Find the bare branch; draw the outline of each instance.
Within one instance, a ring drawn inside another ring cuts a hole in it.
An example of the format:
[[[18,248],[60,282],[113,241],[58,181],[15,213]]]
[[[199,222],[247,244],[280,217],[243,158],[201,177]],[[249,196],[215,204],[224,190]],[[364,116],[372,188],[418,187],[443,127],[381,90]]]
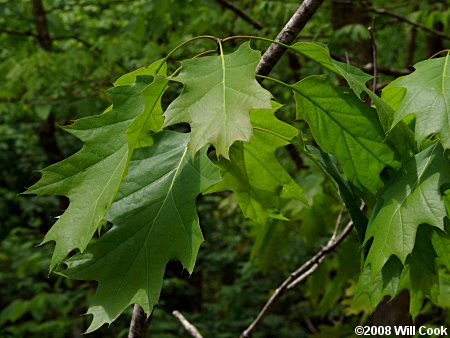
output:
[[[345,206],[344,204],[341,208],[341,209],[336,220],[335,227],[333,234],[330,240],[334,240],[336,238],[339,228],[341,224],[343,215],[345,210]]]
[[[350,221],[338,236],[334,240],[330,240],[325,247],[324,247],[310,260],[303,265],[298,271],[305,271],[301,275],[298,276],[298,273],[294,274],[298,277],[293,281],[287,286],[287,290],[291,289],[311,275],[320,265],[328,253],[329,253],[335,249],[351,231],[353,227],[353,221]],[[305,270],[304,266],[311,267],[306,271]]]
[[[192,337],[197,338],[203,338],[203,337],[199,332],[196,327],[187,320],[179,311],[176,310],[171,313],[179,320],[179,321],[185,329]]]
[[[377,71],[378,73],[382,73],[388,75],[398,76],[402,76],[410,74],[412,71],[406,68],[400,68],[398,69],[392,68],[377,64]],[[343,58],[338,55],[331,53],[332,58],[345,63],[350,64],[361,69],[366,72],[373,72],[373,63],[369,63],[364,65],[360,64],[350,61],[347,57]]]
[[[412,21],[407,18],[385,9],[370,7],[369,10],[374,13],[375,13],[392,17],[409,24],[417,28],[427,32],[434,35],[438,36],[444,39],[450,40],[450,35],[445,34],[444,32],[433,29],[419,23]]]
[[[243,332],[239,338],[246,338],[251,337],[253,332],[256,328],[270,311],[274,304],[284,293],[293,288],[312,274],[320,265],[326,256],[338,246],[347,236],[351,231],[353,227],[353,221],[350,221],[338,236],[332,236],[326,245],[320,249],[318,253],[295,271],[291,273],[275,291],[266,303],[255,319]],[[361,208],[364,208],[364,203],[362,203]]]
[[[255,29],[259,30],[263,28],[263,25],[259,22],[251,17],[249,15],[239,8],[232,3],[226,0],[215,0],[224,7],[232,11],[241,18],[248,23],[252,25]]]
[[[281,31],[276,38],[276,41],[289,45],[294,41],[300,32],[311,18],[323,2],[323,0],[304,0],[303,2]],[[272,69],[287,49],[273,42],[263,55],[256,69],[256,74],[261,75],[268,75]]]

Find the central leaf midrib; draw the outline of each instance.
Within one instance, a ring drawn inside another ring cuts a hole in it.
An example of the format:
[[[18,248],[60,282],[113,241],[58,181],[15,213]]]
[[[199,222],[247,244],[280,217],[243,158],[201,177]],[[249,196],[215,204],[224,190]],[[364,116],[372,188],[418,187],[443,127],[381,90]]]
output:
[[[379,162],[385,165],[389,165],[383,160],[382,160],[375,154],[371,151],[356,137],[346,128],[337,120],[330,114],[328,114],[326,110],[320,105],[315,102],[309,97],[304,95],[299,91],[296,88],[292,87],[296,92],[304,98],[311,102],[314,106],[318,107],[322,112],[338,125],[341,129],[345,131],[364,149],[370,154]],[[384,143],[379,143],[382,144]]]
[[[221,54],[221,58],[222,78],[222,82],[223,100],[222,104],[223,103],[224,126],[225,126],[224,131],[225,141],[224,143],[226,146],[228,137],[227,123],[227,119],[226,100],[226,75],[225,60],[222,48],[220,48]]]
[[[142,253],[143,249],[147,247],[147,243],[157,220],[167,201],[168,197],[172,194],[172,190],[182,163],[187,153],[188,148],[186,147],[183,153],[177,166],[172,180],[168,189],[167,188],[167,193],[164,199],[159,208],[157,213],[154,218],[152,223],[149,226],[149,231],[144,241],[144,245],[140,249],[138,253],[134,258],[127,271],[123,276],[120,281],[119,286],[115,293],[116,297],[119,293],[123,284],[123,282],[137,259]]]

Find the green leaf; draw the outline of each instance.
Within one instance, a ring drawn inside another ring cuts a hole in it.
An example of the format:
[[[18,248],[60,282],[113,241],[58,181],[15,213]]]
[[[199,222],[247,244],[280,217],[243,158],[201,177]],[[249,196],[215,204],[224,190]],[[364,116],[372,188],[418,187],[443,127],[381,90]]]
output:
[[[440,192],[440,186],[450,182],[450,173],[448,161],[444,155],[442,146],[435,144],[413,157],[390,183],[376,205],[370,219],[366,234],[365,242],[374,237],[373,242],[366,260],[365,265],[371,265],[372,274],[378,273],[391,255],[396,255],[404,265],[407,257],[412,252],[418,226],[423,223],[431,225],[443,230],[444,226],[443,221],[447,214],[444,202]]]
[[[161,98],[165,91],[168,82],[165,78],[157,77],[158,88],[153,88],[144,92],[143,96],[145,104],[144,112],[138,117],[131,128],[131,130],[136,129],[136,133],[140,133],[136,144],[136,148],[153,145],[153,141],[149,133],[154,132],[158,132],[162,130],[164,120],[162,107],[161,106]],[[139,75],[153,75],[157,72],[158,75],[165,76],[167,72],[167,65],[160,60],[147,67],[142,67],[136,70],[122,76],[113,84],[116,86],[128,85],[134,83]]]
[[[390,296],[392,299],[398,293],[401,275],[403,267],[400,261],[395,257],[391,257],[384,266],[381,271],[381,273],[373,274],[370,265],[365,267],[359,278],[357,288],[355,294],[355,300],[363,295],[368,297],[371,309],[375,309],[385,296]]]
[[[85,253],[76,256],[68,261],[68,269],[61,273],[71,278],[98,281],[98,289],[87,313],[95,316],[87,332],[92,332],[105,323],[112,323],[129,304],[139,304],[148,315],[159,299],[166,263],[173,258],[179,260],[188,271],[192,273],[199,247],[203,239],[196,212],[195,203],[196,196],[221,179],[218,170],[209,160],[204,149],[194,159],[190,158],[187,146],[190,134],[186,134],[164,131],[154,135],[154,146],[136,150],[130,163],[129,172],[122,184],[119,192],[106,217],[113,224],[113,228],[87,248]]]
[[[415,131],[415,137],[417,142],[422,143],[430,134],[435,133],[439,134],[442,143],[445,149],[450,148],[450,58],[448,53],[447,56],[428,60],[418,63],[414,66],[416,70],[411,74],[403,77],[394,83],[393,87],[405,88],[406,92],[401,104],[395,112],[392,126],[394,126],[409,114],[414,114],[416,118]]]
[[[368,90],[365,83],[374,77],[356,67],[333,60],[330,55],[328,48],[325,44],[314,42],[299,42],[293,45],[292,44],[292,49],[300,53],[318,63],[323,67],[345,78],[351,88],[359,98],[362,92]]]
[[[254,229],[255,242],[252,247],[250,260],[254,262],[259,269],[265,273],[269,272],[269,269],[275,266],[278,266],[280,262],[279,257],[283,254],[286,248],[285,246],[280,246],[279,243],[285,241],[288,234],[288,229],[289,223],[281,221],[277,219],[273,219],[263,224],[262,224]]]
[[[166,87],[167,80],[157,77],[147,76],[138,76],[134,84],[115,87],[107,92],[113,103],[113,109],[99,115],[80,119],[64,129],[84,142],[84,147],[78,152],[66,159],[43,170],[41,179],[24,193],[28,194],[49,195],[63,195],[69,198],[71,204],[46,235],[42,243],[55,241],[55,248],[51,263],[51,269],[61,262],[68,253],[75,249],[84,250],[92,237],[113,200],[123,178],[126,174],[129,160],[134,150],[138,145],[143,133],[148,132],[146,123],[154,112],[160,110],[160,98]],[[154,73],[159,61],[150,66]]]
[[[331,85],[327,76],[310,76],[292,86],[296,100],[297,118],[306,120],[311,129],[314,138],[324,151],[334,154],[341,165],[343,171],[349,181],[361,190],[375,194],[383,184],[379,176],[385,166],[398,167],[398,163],[394,159],[395,155],[393,150],[388,145],[384,143],[385,137],[384,133],[375,110],[360,100],[349,90]]]
[[[298,134],[298,130],[294,127],[277,119],[274,114],[281,105],[274,103],[274,109],[260,110],[251,110],[251,119],[254,135],[250,141],[237,143],[230,148],[230,161],[222,157],[218,163],[221,168],[222,182],[212,188],[210,192],[230,190],[236,194],[236,199],[246,217],[254,220],[260,224],[264,224],[268,217],[285,219],[281,212],[281,208],[290,198],[308,204],[303,191],[278,161],[275,153],[278,148],[288,145]]]
[[[421,311],[425,297],[431,297],[433,286],[439,285],[439,278],[435,258],[436,260],[437,255],[431,243],[431,237],[433,230],[428,226],[422,226],[418,228],[417,237],[412,253],[407,260],[407,264],[402,273],[399,291],[406,289],[408,290],[410,297],[410,313],[414,320]]]
[[[244,43],[238,50],[228,55],[211,56],[181,61],[182,72],[174,79],[184,84],[184,89],[181,95],[169,105],[165,114],[164,127],[187,121],[191,126],[191,139],[189,143],[190,152],[193,154],[205,145],[210,144],[214,145],[218,156],[221,155],[228,159],[230,146],[236,141],[249,141],[252,135],[252,128],[249,114],[251,109],[271,109],[271,94],[259,85],[255,79],[255,70],[260,58],[260,52],[251,49],[249,43]]]
[[[404,267],[397,257],[391,256],[381,270],[381,273],[373,274],[371,265],[366,265],[359,279],[355,299],[363,295],[367,295],[370,301],[370,306],[373,311],[383,299],[385,295],[393,298],[403,290],[407,290],[410,296],[410,313],[414,320],[421,310],[425,297],[436,298],[435,288],[439,289],[439,278],[436,263],[436,253],[431,243],[431,237],[435,232],[430,226],[420,226],[417,232],[417,236],[412,253],[408,257]]]
[[[331,177],[336,183],[339,189],[340,194],[353,221],[358,234],[358,238],[362,244],[365,236],[366,227],[368,222],[367,218],[361,210],[359,203],[360,199],[355,194],[346,178],[342,176],[338,168],[336,159],[332,154],[324,153],[314,146],[308,145],[307,150],[316,160],[316,162],[325,173]]]
[[[438,256],[438,264],[446,267],[449,272],[450,270],[450,235],[446,232],[438,231],[434,231],[432,237],[432,243],[435,250]]]
[[[412,131],[403,123],[399,123],[395,128],[391,129],[391,125],[394,117],[394,112],[391,106],[366,87],[366,82],[373,78],[372,76],[349,64],[340,62],[332,59],[326,45],[320,43],[308,42],[298,42],[291,47],[298,52],[318,63],[325,68],[344,78],[350,87],[359,98],[363,92],[367,94],[373,102],[376,108],[383,129],[387,134],[386,142],[394,147],[398,154],[403,160],[408,159],[416,148],[414,144]]]

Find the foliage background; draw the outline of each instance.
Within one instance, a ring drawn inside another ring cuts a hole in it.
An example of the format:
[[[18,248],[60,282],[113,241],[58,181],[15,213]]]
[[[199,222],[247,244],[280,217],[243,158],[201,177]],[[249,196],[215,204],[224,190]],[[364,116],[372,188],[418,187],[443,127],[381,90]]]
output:
[[[275,1],[247,0],[231,2],[254,19],[250,23],[227,6],[231,1],[197,0],[186,1],[164,0],[104,0],[74,1],[52,0],[12,1],[2,0],[0,7],[0,337],[80,337],[89,322],[82,314],[86,311],[87,298],[92,296],[95,285],[47,275],[52,245],[36,247],[59,214],[67,207],[67,201],[62,198],[47,197],[31,198],[16,195],[35,182],[39,175],[36,171],[73,153],[82,145],[55,126],[70,124],[71,120],[101,112],[109,103],[104,91],[122,74],[161,58],[182,41],[194,36],[205,34],[223,37],[234,35],[259,35],[273,38],[300,4],[296,1]],[[153,337],[179,337],[185,334],[170,312],[177,309],[187,316],[206,336],[235,337],[251,320],[273,290],[287,274],[309,258],[331,234],[342,204],[331,182],[293,148],[280,149],[279,159],[304,189],[312,205],[309,210],[291,205],[292,222],[273,222],[260,229],[245,221],[231,194],[201,196],[199,211],[206,243],[202,247],[193,276],[188,276],[177,263],[169,264],[160,305],[154,312],[149,335]],[[378,81],[380,88],[397,76],[409,73],[413,64],[443,49],[448,42],[391,16],[374,13],[370,7],[388,10],[428,27],[450,34],[450,13],[448,1],[393,1],[351,2],[327,0],[299,36],[300,41],[314,40],[328,44],[334,58],[347,60],[371,72],[371,41],[367,27],[374,24],[380,75]],[[408,323],[407,310],[408,294],[402,294],[395,301],[382,305],[369,317],[367,304],[351,302],[359,264],[357,242],[349,238],[307,282],[281,301],[256,335],[260,337],[337,337],[350,335],[357,323],[395,324]],[[273,72],[274,76],[291,83],[321,70],[301,57],[287,54]],[[448,323],[447,299],[441,308],[426,303],[418,322]],[[125,337],[131,310],[117,321],[88,337]],[[189,58],[204,50],[215,47],[202,42],[184,48],[176,54],[177,59]],[[48,24],[48,41],[39,34],[37,3],[42,4]],[[293,103],[281,109],[280,117],[288,121],[294,120]],[[276,88],[270,88],[281,102],[289,100],[291,95]],[[259,42],[253,44],[263,50],[268,46]]]

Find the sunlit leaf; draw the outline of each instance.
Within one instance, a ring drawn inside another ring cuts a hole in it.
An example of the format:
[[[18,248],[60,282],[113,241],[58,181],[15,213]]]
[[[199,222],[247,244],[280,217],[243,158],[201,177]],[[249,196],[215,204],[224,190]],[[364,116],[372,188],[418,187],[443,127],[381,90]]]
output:
[[[191,126],[191,138],[189,146],[192,155],[205,145],[210,144],[215,145],[217,156],[221,155],[229,159],[229,149],[235,141],[248,141],[252,135],[252,129],[250,121],[250,109],[271,109],[271,94],[259,85],[255,79],[255,70],[260,58],[260,52],[251,49],[248,43],[244,43],[234,53],[217,56],[211,56],[181,61],[182,72],[174,79],[184,84],[184,89],[181,95],[169,105],[164,115],[166,119],[163,126],[168,126],[182,122],[188,122]]]

